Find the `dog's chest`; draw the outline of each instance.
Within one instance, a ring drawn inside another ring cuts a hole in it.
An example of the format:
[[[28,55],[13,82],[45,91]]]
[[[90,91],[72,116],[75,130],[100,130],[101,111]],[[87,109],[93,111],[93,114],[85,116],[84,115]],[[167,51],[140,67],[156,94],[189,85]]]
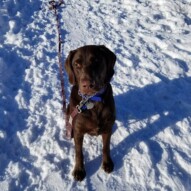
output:
[[[103,119],[101,115],[101,111],[100,113],[96,108],[89,110],[79,115],[79,121],[81,121],[80,127],[82,131],[86,133],[91,135],[96,136],[102,133],[103,129]]]

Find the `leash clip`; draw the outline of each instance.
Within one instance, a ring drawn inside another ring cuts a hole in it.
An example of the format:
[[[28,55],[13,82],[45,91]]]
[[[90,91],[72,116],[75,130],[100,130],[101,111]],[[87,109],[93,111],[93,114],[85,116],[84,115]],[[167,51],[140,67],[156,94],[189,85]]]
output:
[[[79,106],[81,105],[78,105],[76,106],[78,113],[81,113],[82,111],[81,107]]]
[[[86,104],[89,100],[89,98],[88,98],[81,100],[79,104],[79,105],[76,106],[76,107],[78,111],[78,113],[81,113],[82,111],[82,109]]]

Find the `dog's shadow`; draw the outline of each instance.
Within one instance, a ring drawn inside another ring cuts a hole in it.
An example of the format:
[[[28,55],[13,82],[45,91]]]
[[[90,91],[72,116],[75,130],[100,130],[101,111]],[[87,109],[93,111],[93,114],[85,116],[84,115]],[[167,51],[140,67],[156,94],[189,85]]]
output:
[[[117,111],[117,120],[122,123],[123,129],[124,127],[128,130],[128,123],[131,121],[137,122],[146,119],[146,127],[136,130],[121,141],[118,145],[114,146],[111,150],[111,156],[114,161],[115,165],[115,170],[120,169],[123,165],[123,159],[132,148],[136,146],[139,142],[144,141],[148,143],[153,149],[159,152],[153,152],[153,160],[155,166],[159,162],[162,156],[162,150],[158,144],[158,143],[152,141],[151,138],[168,127],[173,127],[176,122],[180,121],[187,117],[191,116],[191,110],[190,112],[191,104],[191,77],[183,77],[176,79],[170,80],[162,76],[158,75],[161,80],[159,83],[148,85],[142,88],[133,89],[123,94],[115,96],[115,99]],[[102,155],[93,160],[86,163],[88,175],[93,175],[99,168]],[[116,129],[113,135],[114,137],[120,127],[116,127]],[[180,129],[176,128],[174,131],[178,134]],[[154,116],[155,120],[151,120]]]

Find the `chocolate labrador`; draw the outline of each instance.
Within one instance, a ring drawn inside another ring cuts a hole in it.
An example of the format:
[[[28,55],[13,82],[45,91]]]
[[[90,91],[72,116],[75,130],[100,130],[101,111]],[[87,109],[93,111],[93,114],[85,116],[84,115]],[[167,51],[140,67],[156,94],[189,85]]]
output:
[[[78,181],[81,181],[85,178],[86,174],[84,166],[82,149],[83,141],[84,136],[86,133],[92,135],[102,135],[103,145],[103,152],[102,167],[104,171],[108,173],[112,172],[114,165],[110,156],[110,140],[112,132],[112,127],[114,123],[115,119],[115,105],[111,86],[110,81],[114,73],[114,66],[116,59],[116,55],[104,46],[88,45],[89,46],[84,46],[70,52],[66,60],[65,64],[65,68],[68,74],[69,81],[73,86],[71,92],[70,98],[70,102],[67,109],[68,123],[71,128],[72,128],[75,146],[75,165],[73,173],[74,178]]]

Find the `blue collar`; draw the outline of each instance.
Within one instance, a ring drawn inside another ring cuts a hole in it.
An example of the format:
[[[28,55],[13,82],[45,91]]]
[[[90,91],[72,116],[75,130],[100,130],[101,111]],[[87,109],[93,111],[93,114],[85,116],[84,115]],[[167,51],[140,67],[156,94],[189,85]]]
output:
[[[78,93],[82,98],[82,100],[86,100],[98,102],[103,100],[102,99],[101,95],[105,92],[106,88],[106,87],[103,88],[99,91],[95,93],[95,94],[90,96],[82,94],[79,89]]]
[[[90,109],[89,107],[88,109],[88,104],[91,102],[101,102],[102,100],[102,99],[101,95],[105,92],[106,88],[105,86],[104,88],[103,88],[95,94],[90,96],[89,96],[82,94],[79,90],[78,94],[82,97],[82,99],[79,105],[76,106],[78,110],[78,113],[82,113],[81,112],[86,110],[89,109]],[[91,109],[92,108],[94,107],[91,107]],[[92,105],[94,106],[94,104]]]

